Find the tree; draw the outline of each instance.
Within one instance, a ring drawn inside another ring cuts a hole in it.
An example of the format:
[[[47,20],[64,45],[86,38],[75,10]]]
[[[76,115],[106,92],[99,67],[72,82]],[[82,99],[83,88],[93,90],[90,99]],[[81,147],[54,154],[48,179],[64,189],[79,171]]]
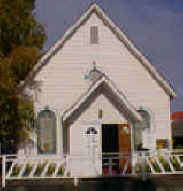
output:
[[[32,69],[40,57],[44,42],[46,39],[46,37],[43,26],[35,20],[34,10],[35,6],[35,0],[0,0],[0,138],[4,137],[5,138],[13,141],[19,143],[25,135],[26,121],[29,121],[33,119],[33,109],[32,102],[24,99],[21,95],[19,90],[19,86],[20,82],[24,80],[28,74]]]

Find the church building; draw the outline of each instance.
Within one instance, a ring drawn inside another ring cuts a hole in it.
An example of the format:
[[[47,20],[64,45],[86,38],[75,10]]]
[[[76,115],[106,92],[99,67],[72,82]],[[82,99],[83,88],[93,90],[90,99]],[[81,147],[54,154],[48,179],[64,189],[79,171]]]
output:
[[[19,153],[37,157],[72,156],[76,158],[71,165],[71,170],[73,174],[77,174],[78,170],[82,174],[92,175],[96,173],[90,166],[94,165],[100,175],[102,171],[102,153],[124,153],[132,156],[132,155],[140,150],[155,150],[159,147],[166,149],[171,149],[171,134],[170,103],[171,99],[177,95],[170,85],[160,74],[155,67],[135,46],[124,33],[108,16],[97,4],[92,4],[89,8],[65,33],[47,52],[40,60],[24,82],[24,93],[32,97],[36,119],[36,127],[31,134],[29,142],[19,149]],[[79,156],[85,158],[85,160],[79,160]],[[122,165],[123,161],[118,164]]]

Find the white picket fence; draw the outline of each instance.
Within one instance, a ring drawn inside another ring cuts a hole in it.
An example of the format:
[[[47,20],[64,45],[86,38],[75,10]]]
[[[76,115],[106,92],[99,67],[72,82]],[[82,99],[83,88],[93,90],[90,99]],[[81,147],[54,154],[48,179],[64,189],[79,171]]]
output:
[[[5,187],[5,181],[7,180],[24,179],[34,179],[55,178],[66,178],[70,177],[70,172],[68,168],[67,169],[67,164],[65,158],[57,157],[40,157],[42,158],[34,157],[30,157],[14,155],[3,155],[2,157],[1,155],[2,167],[2,187]]]
[[[103,153],[102,155],[98,156],[101,160],[102,166],[102,172],[99,174],[97,174],[97,177],[114,176],[124,176],[135,175],[140,176],[144,179],[151,174],[183,174],[183,150],[174,150],[172,151],[158,151],[138,152],[134,153],[130,156],[123,153]],[[76,159],[68,155],[64,157],[55,156],[47,157],[49,156],[41,157],[22,156],[14,155],[3,155],[0,156],[2,167],[2,187],[5,187],[6,180],[27,179],[36,179],[59,178],[75,178],[72,174],[72,168],[71,161]],[[82,156],[77,156],[82,166],[82,162],[87,159]],[[120,164],[122,160],[122,166]]]

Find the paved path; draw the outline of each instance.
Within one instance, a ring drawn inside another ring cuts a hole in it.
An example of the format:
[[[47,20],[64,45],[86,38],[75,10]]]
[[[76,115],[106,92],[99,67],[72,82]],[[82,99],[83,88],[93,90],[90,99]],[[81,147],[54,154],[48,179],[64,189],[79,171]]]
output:
[[[141,179],[133,178],[112,178],[90,179],[84,179],[82,180],[77,188],[73,186],[73,183],[71,178],[69,182],[65,182],[64,183],[62,179],[57,180],[37,181],[15,181],[7,182],[6,187],[3,191],[61,191],[59,190],[66,191],[120,191],[183,191],[183,175],[166,175],[162,176],[154,176],[150,177],[147,181],[143,182]],[[1,188],[0,191],[2,190]]]
[[[160,175],[162,176],[157,176],[151,177],[151,180],[154,185],[155,185],[156,189],[156,191],[183,191],[183,175]]]

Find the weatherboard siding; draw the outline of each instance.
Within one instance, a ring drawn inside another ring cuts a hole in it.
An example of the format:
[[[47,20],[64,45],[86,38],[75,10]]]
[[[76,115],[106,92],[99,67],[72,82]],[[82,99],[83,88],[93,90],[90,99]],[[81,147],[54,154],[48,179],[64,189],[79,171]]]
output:
[[[89,127],[95,127],[98,133],[97,135],[101,135],[101,124],[116,124],[127,123],[126,119],[124,118],[123,114],[120,114],[117,110],[104,95],[99,95],[93,102],[86,111],[84,111],[78,119],[70,126],[71,132],[70,146],[71,144],[70,153],[72,154],[83,153],[87,154],[88,150],[88,148],[84,141],[85,141],[86,136],[86,132]],[[101,144],[102,138],[101,136],[97,136],[98,140],[96,145],[98,145],[97,152],[100,153],[101,151]],[[98,111],[102,109],[102,119],[98,119]],[[79,137],[80,141],[77,141]]]
[[[76,176],[82,174],[86,176],[89,174],[97,175],[101,174],[102,170],[101,151],[102,153],[102,124],[116,124],[127,123],[126,119],[124,117],[122,113],[121,115],[105,96],[101,95],[94,100],[87,110],[83,111],[83,112],[79,118],[71,125],[70,130],[71,134],[70,141],[70,155],[75,157],[76,156],[81,156],[84,158],[75,158],[73,163],[72,166],[72,174]],[[91,143],[90,140],[89,135],[86,134],[87,130],[90,127],[94,127],[97,132],[97,135],[93,135],[95,136],[95,143]],[[98,119],[98,112],[100,108],[102,111],[102,119]],[[95,159],[92,158],[92,144],[94,144],[94,148],[93,152],[94,152]],[[87,161],[85,157],[89,157]],[[95,162],[92,161],[94,160]]]
[[[89,19],[79,28],[57,53],[50,59],[48,64],[40,71],[36,77],[36,80],[42,81],[41,90],[39,94],[37,102],[35,104],[35,110],[38,111],[48,105],[58,110],[61,118],[62,113],[78,100],[81,95],[86,92],[90,84],[89,80],[84,78],[93,67],[92,63],[95,61],[98,69],[105,73],[114,83],[119,90],[124,94],[132,105],[138,109],[141,106],[149,109],[152,113],[154,119],[150,135],[154,136],[149,139],[145,138],[147,146],[155,148],[155,138],[166,138],[170,139],[170,98],[145,69],[142,65],[127,49],[122,42],[120,42],[107,26],[93,13]],[[99,44],[90,44],[90,26],[98,26],[99,34]],[[107,107],[106,109],[112,109]],[[86,120],[88,119],[86,115]]]

